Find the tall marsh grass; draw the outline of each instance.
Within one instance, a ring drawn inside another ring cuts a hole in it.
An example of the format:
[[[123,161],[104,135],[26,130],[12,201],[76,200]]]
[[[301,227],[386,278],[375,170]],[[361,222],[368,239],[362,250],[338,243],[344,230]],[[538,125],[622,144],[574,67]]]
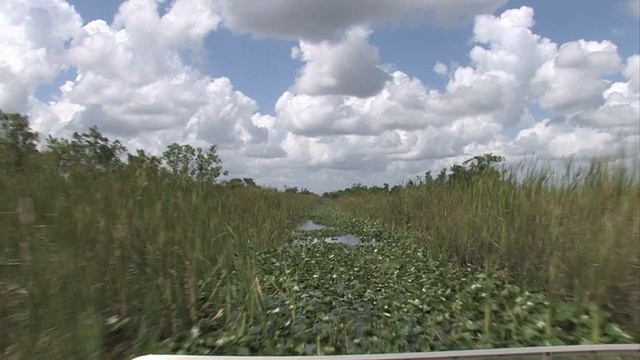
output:
[[[161,340],[187,329],[203,307],[220,309],[219,316],[228,316],[231,310],[253,316],[256,293],[251,248],[269,246],[281,240],[285,230],[295,226],[311,199],[302,195],[284,194],[274,190],[252,187],[232,189],[208,185],[192,185],[151,172],[128,169],[109,175],[95,175],[90,172],[78,173],[66,178],[53,171],[14,173],[0,172],[0,343],[0,358],[93,359],[122,359],[158,349]]]
[[[607,166],[604,161],[594,160],[589,167],[580,170],[569,163],[565,176],[559,182],[551,170],[532,168],[519,178],[512,172],[503,180],[492,178],[481,178],[469,184],[448,184],[406,187],[396,192],[369,193],[339,197],[338,201],[343,208],[358,216],[368,216],[396,228],[413,232],[417,240],[446,257],[461,264],[505,271],[513,282],[535,289],[541,289],[557,298],[575,300],[578,304],[594,301],[611,313],[618,322],[624,325],[640,340],[640,183],[635,169]]]

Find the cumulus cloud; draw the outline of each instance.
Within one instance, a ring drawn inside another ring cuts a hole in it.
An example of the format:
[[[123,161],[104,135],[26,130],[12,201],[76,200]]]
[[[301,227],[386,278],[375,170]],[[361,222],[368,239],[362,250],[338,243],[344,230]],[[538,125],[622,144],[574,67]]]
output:
[[[602,77],[621,71],[621,59],[614,44],[609,41],[600,42],[579,40],[567,43],[561,47],[557,56],[540,67],[533,81],[541,95],[539,101],[541,106],[557,113],[570,114],[583,110],[596,108],[603,104],[602,92],[607,88],[607,80]]]
[[[640,94],[631,90],[630,83],[622,83],[613,83],[603,94],[604,102],[599,108],[594,111],[588,111],[582,112],[570,118],[577,124],[586,126],[604,131],[613,131],[622,134],[631,135],[638,132],[640,120]]]
[[[96,125],[106,133],[131,139],[133,145],[140,144],[158,151],[173,141],[185,141],[203,145],[216,143],[222,149],[237,147],[244,144],[267,142],[266,130],[253,124],[252,119],[257,109],[256,102],[236,90],[227,78],[212,78],[189,66],[180,54],[180,49],[187,48],[198,51],[208,33],[216,29],[219,21],[209,0],[180,0],[173,2],[167,12],[160,17],[155,0],[137,0],[123,3],[110,26],[104,20],[94,20],[85,25],[72,41],[65,57],[77,70],[77,76],[63,85],[56,101],[49,105],[53,113],[57,114],[57,130],[70,132]]]
[[[0,60],[0,107],[4,111],[28,111],[35,129],[58,137],[96,125],[132,148],[143,148],[157,154],[174,141],[200,146],[218,145],[226,168],[235,176],[253,177],[263,184],[301,186],[320,192],[361,182],[366,184],[397,183],[411,174],[422,174],[485,152],[496,152],[515,159],[534,154],[546,160],[574,155],[581,159],[604,154],[638,157],[640,126],[640,54],[623,59],[612,41],[580,39],[560,44],[534,33],[534,10],[528,7],[507,10],[497,15],[490,14],[505,1],[377,1],[274,1],[268,2],[226,1],[202,0],[176,0],[161,13],[155,0],[131,0],[122,4],[112,24],[97,19],[84,24],[74,9],[61,0],[7,1],[0,4],[0,43],[4,56]],[[291,55],[303,62],[300,72],[276,103],[274,116],[258,113],[258,103],[234,87],[229,77],[213,77],[192,66],[185,53],[202,54],[204,38],[221,26],[258,35],[292,38],[299,42]],[[380,23],[436,20],[452,24],[474,18],[468,65],[437,63],[432,70],[449,81],[441,90],[401,70],[381,67],[378,49],[368,42],[370,34]],[[74,74],[47,103],[35,98],[35,90],[68,68]]]
[[[207,83],[201,95],[207,102],[198,107],[197,111],[191,116],[185,130],[194,135],[198,139],[211,143],[220,144],[221,148],[229,147],[236,148],[243,144],[254,143],[264,143],[268,140],[267,128],[255,126],[252,119],[257,109],[257,103],[239,91],[234,91],[230,81],[226,78],[220,78]]]
[[[526,114],[526,110],[534,99],[530,98],[531,86],[531,79],[539,67],[546,62],[554,58],[557,52],[557,45],[550,40],[533,33],[531,29],[535,25],[533,8],[521,7],[504,11],[500,16],[482,15],[476,18],[473,38],[477,44],[469,51],[473,66],[469,68],[466,76],[460,77],[460,81],[469,82],[465,79],[471,79],[492,76],[500,82],[496,89],[501,90],[499,95],[503,106],[500,110],[501,122],[512,125],[516,123]]]
[[[386,170],[402,168],[406,171],[435,164],[449,164],[483,152],[496,152],[517,158],[534,154],[544,159],[555,159],[572,156],[582,160],[605,154],[637,156],[640,111],[638,107],[638,56],[631,56],[624,65],[616,47],[611,41],[596,41],[578,40],[560,45],[533,32],[534,12],[530,7],[507,10],[498,16],[482,15],[476,18],[473,39],[475,43],[470,52],[471,64],[462,67],[439,64],[433,70],[450,77],[444,90],[430,89],[419,80],[411,77],[399,70],[393,72],[380,92],[366,99],[349,96],[300,94],[285,92],[276,104],[276,126],[290,134],[284,147],[292,161],[306,162],[337,170],[344,168],[349,160],[353,169],[375,173],[371,178],[382,178]],[[534,119],[529,108],[537,104],[551,113],[551,119]],[[628,82],[610,83],[608,76],[621,73],[628,78]],[[370,159],[376,159],[376,166],[371,166]],[[506,134],[515,130],[514,138]]]
[[[42,133],[68,137],[72,131],[84,131],[95,124],[110,137],[115,136],[131,149],[141,148],[159,155],[171,142],[189,143],[196,146],[218,145],[222,158],[235,160],[234,169],[244,171],[242,155],[265,158],[276,158],[286,156],[276,132],[270,133],[262,115],[258,114],[256,102],[235,89],[227,77],[213,78],[188,65],[183,49],[198,54],[203,48],[203,40],[220,22],[212,0],[176,0],[160,16],[155,0],[134,0],[123,3],[111,24],[99,19],[91,21],[82,26],[82,20],[72,7],[63,2],[39,1],[28,3],[14,1],[0,5],[6,8],[0,17],[0,43],[7,51],[0,64],[0,109],[10,112],[29,112],[33,127]],[[77,76],[62,85],[52,101],[45,103],[33,96],[36,87],[53,79],[61,69],[72,68]]]
[[[637,93],[640,92],[640,55],[635,55],[627,58],[627,64],[623,72],[626,77],[630,80],[629,84],[630,90]]]
[[[299,134],[314,136],[338,134],[354,134],[369,135],[395,129],[411,131],[431,126],[445,126],[465,118],[479,118],[499,124],[512,125],[523,117],[531,101],[526,97],[530,88],[529,84],[538,67],[554,58],[557,48],[555,44],[531,32],[530,28],[533,24],[533,10],[524,7],[520,9],[508,10],[499,17],[486,15],[478,17],[474,29],[474,38],[478,44],[471,51],[472,66],[454,67],[450,72],[450,79],[444,91],[428,88],[419,79],[411,78],[401,71],[393,72],[381,91],[371,98],[359,99],[353,96],[313,96],[305,94],[284,93],[277,103],[278,124],[284,129]],[[441,63],[440,72],[447,71],[447,66]]]
[[[6,112],[25,112],[29,107],[30,98],[38,86],[51,81],[67,66],[64,60],[64,55],[67,41],[78,33],[82,24],[81,18],[67,2],[60,0],[38,0],[28,3],[17,0],[7,0],[0,3],[0,47],[2,51],[0,58],[0,109]]]
[[[348,29],[355,25],[378,25],[386,23],[429,23],[441,26],[455,26],[473,19],[477,13],[491,13],[508,1],[504,0],[481,0],[470,2],[462,0],[443,1],[433,0],[399,0],[391,2],[384,0],[353,0],[349,1],[331,0],[322,1],[308,0],[277,0],[265,2],[257,2],[249,0],[222,0],[222,10],[225,26],[237,31],[250,33],[263,36],[272,36],[316,42],[338,38]]]
[[[368,97],[378,93],[390,76],[377,66],[379,61],[378,49],[368,44],[368,37],[371,32],[368,28],[354,27],[348,30],[340,43],[331,43],[326,41],[318,43],[309,43],[305,41],[300,41],[300,47],[293,50],[292,54],[294,58],[298,58],[306,62],[294,86],[296,92],[312,95],[352,95],[360,97]]]
[[[141,53],[146,53],[147,60],[151,60],[155,57],[162,58],[164,48],[181,47],[196,50],[201,48],[204,37],[212,31],[216,29],[221,20],[216,10],[214,0],[174,0],[166,13],[160,16],[158,12],[158,2],[154,0],[135,0],[123,2],[114,18],[113,27],[118,30],[125,29],[137,51]]]
[[[392,78],[379,93],[372,97],[362,98],[355,96],[322,95],[318,96],[285,92],[276,103],[277,123],[280,128],[300,135],[311,136],[336,135],[345,134],[376,135],[386,130],[395,128],[409,130],[424,126],[430,122],[425,103],[427,94],[426,89],[418,79],[410,78],[404,73],[397,71],[391,74]]]

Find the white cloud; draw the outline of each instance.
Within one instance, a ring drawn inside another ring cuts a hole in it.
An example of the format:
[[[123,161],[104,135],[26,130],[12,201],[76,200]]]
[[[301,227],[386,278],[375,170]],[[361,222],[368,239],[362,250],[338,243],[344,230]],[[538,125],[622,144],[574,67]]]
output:
[[[558,113],[567,115],[586,110],[591,110],[603,104],[602,92],[607,88],[607,80],[602,77],[621,71],[621,59],[614,44],[609,41],[600,42],[580,40],[564,44],[560,49],[558,54],[554,59],[547,62],[538,69],[534,82],[538,92],[542,94],[540,98],[540,106]]]
[[[216,29],[221,20],[215,8],[215,0],[173,0],[169,9],[164,15],[160,16],[157,9],[158,1],[154,0],[133,0],[122,3],[114,19],[113,28],[126,30],[136,50],[148,56],[147,60],[152,60],[154,55],[162,58],[162,50],[174,47],[190,48],[196,50],[201,48],[205,36]]]
[[[274,0],[266,2],[258,2],[250,0],[222,0],[222,10],[225,26],[237,31],[246,32],[261,36],[272,36],[304,40],[314,42],[339,38],[348,29],[355,25],[378,25],[386,23],[427,23],[446,27],[455,26],[471,20],[476,14],[491,13],[508,1],[504,0],[479,0],[471,2],[462,0],[441,1],[437,0],[398,0],[394,1],[378,0],[323,1],[307,0]]]
[[[576,123],[603,131],[610,131],[630,135],[638,132],[640,120],[640,94],[637,92],[630,91],[629,83],[614,83],[603,93],[604,103],[596,110],[579,114],[573,117]]]
[[[537,123],[532,127],[521,131],[515,140],[505,146],[505,153],[524,156],[532,155],[535,150],[535,155],[542,159],[557,159],[571,157],[579,161],[587,161],[594,157],[601,156],[606,154],[620,156],[626,151],[628,155],[635,156],[628,151],[633,150],[633,144],[637,142],[637,135],[624,139],[611,133],[592,128],[577,128],[565,123],[554,123],[547,119]]]
[[[378,49],[368,43],[368,38],[371,32],[368,28],[361,27],[353,27],[348,30],[340,43],[331,43],[326,41],[318,43],[310,43],[300,40],[300,47],[292,50],[292,56],[306,62],[294,86],[296,92],[312,95],[352,95],[360,97],[368,97],[378,93],[390,76],[377,66],[379,61]]]
[[[448,73],[448,67],[444,64],[440,62],[437,62],[433,69],[433,70],[436,74],[444,76],[445,75]]]
[[[427,88],[420,80],[411,78],[401,71],[392,72],[392,78],[378,94],[366,99],[359,99],[352,96],[314,96],[285,92],[276,105],[278,127],[296,135],[289,135],[285,149],[293,160],[335,169],[345,169],[350,162],[353,170],[359,169],[365,178],[389,179],[383,175],[391,169],[414,171],[465,159],[483,152],[496,152],[517,158],[535,154],[542,159],[554,159],[572,156],[582,160],[605,154],[637,156],[639,121],[636,56],[630,57],[624,67],[616,46],[609,41],[598,42],[582,40],[566,43],[561,46],[532,32],[534,22],[532,9],[524,7],[505,11],[501,16],[482,15],[476,18],[474,37],[476,44],[470,52],[471,62],[470,66],[449,68],[444,64],[438,64],[434,70],[451,76],[444,91]],[[535,119],[528,108],[537,103],[552,112],[554,119]],[[610,83],[606,77],[622,71],[630,82]],[[507,130],[519,124],[526,127],[514,138],[509,138]],[[376,159],[376,166],[371,166],[370,159]]]
[[[533,100],[531,96],[531,79],[542,64],[554,58],[557,52],[557,45],[550,40],[533,33],[531,29],[535,23],[533,18],[534,14],[533,9],[526,7],[507,10],[499,16],[486,15],[478,16],[474,26],[474,39],[477,43],[470,52],[473,67],[467,69],[467,76],[459,80],[492,76],[496,79],[500,79],[499,85],[494,83],[494,88],[500,91],[498,95],[502,102],[502,107],[498,116],[502,117],[501,122],[511,125],[518,123],[525,115],[528,108]],[[481,93],[487,90],[476,87],[473,93]]]
[[[65,66],[64,58],[65,43],[79,32],[82,20],[69,4],[61,0],[38,0],[27,3],[19,0],[5,0],[0,3],[0,48],[2,52],[0,59],[0,109],[6,112],[25,112],[29,107],[29,101],[30,97],[39,85],[52,81]]]
[[[471,56],[474,66],[458,67],[451,70],[451,77],[444,92],[427,88],[420,80],[409,77],[401,71],[392,72],[393,77],[378,94],[366,99],[358,99],[351,96],[312,96],[285,92],[276,105],[278,123],[282,128],[295,133],[311,136],[338,134],[353,134],[370,135],[396,129],[411,131],[429,126],[443,126],[465,118],[471,119],[478,118],[498,124],[512,125],[523,118],[530,103],[526,96],[529,91],[529,83],[537,68],[547,61],[552,60],[557,52],[557,45],[532,33],[529,28],[533,25],[533,10],[525,7],[504,12],[500,17],[478,16],[473,36],[479,44],[488,44],[487,49],[478,45],[471,50]],[[440,64],[440,70],[445,72],[446,65]]]
[[[630,90],[637,93],[640,92],[640,55],[635,55],[627,58],[627,64],[623,72],[626,77],[630,80]]]
[[[483,15],[477,17],[474,27],[474,40],[478,43],[469,53],[477,71],[484,72],[503,72],[512,74],[520,81],[528,81],[540,65],[555,56],[558,46],[550,40],[533,33],[531,29],[535,25],[533,8],[523,7],[516,9],[508,9],[499,16]],[[483,43],[487,45],[487,48],[482,47]]]
[[[403,129],[408,130],[423,127],[439,119],[430,119],[430,115],[426,110],[427,90],[418,79],[410,78],[404,73],[397,71],[392,74],[392,78],[379,93],[372,97],[364,98],[353,96],[323,95],[315,96],[285,92],[276,103],[277,123],[278,127],[300,135],[315,136],[346,134],[375,135],[389,129]]]
[[[396,182],[488,151],[516,159],[535,153],[544,160],[574,155],[581,159],[602,154],[637,156],[640,128],[640,54],[622,60],[614,43],[580,39],[560,45],[533,32],[534,11],[527,7],[508,10],[499,15],[480,15],[475,18],[469,64],[460,65],[437,62],[433,71],[449,79],[444,89],[433,88],[399,69],[381,66],[377,48],[368,42],[372,29],[385,22],[404,22],[436,18],[448,22],[492,11],[504,1],[463,2],[459,1],[401,1],[299,2],[224,2],[220,13],[214,0],[177,0],[160,16],[155,0],[132,0],[123,4],[112,25],[98,19],[82,26],[81,18],[64,1],[11,1],[0,4],[0,44],[7,55],[0,59],[0,107],[5,111],[27,111],[37,130],[59,136],[97,124],[103,131],[124,141],[130,149],[143,148],[157,154],[174,141],[203,146],[218,144],[225,167],[235,176],[256,178],[260,184],[301,186],[320,192],[361,182],[369,185]],[[291,89],[282,94],[275,105],[275,116],[260,114],[256,102],[235,88],[229,78],[209,76],[190,66],[184,50],[203,55],[203,39],[221,25],[255,34],[296,38],[300,42],[291,55],[305,62]],[[68,68],[77,74],[61,87],[50,103],[34,98],[35,89]],[[551,115],[543,119],[531,109],[537,104]]]
[[[61,66],[74,66],[78,76],[62,85],[54,101],[47,104],[31,99],[31,111],[39,116],[32,122],[41,131],[61,136],[96,125],[107,134],[118,136],[133,147],[142,146],[157,153],[174,141],[184,141],[202,145],[217,143],[222,150],[250,145],[257,146],[268,141],[267,129],[256,126],[252,122],[257,109],[255,101],[235,90],[227,77],[212,78],[187,65],[180,53],[180,49],[199,51],[205,36],[216,28],[220,20],[213,11],[212,1],[174,1],[167,12],[160,16],[154,0],[137,0],[123,3],[111,26],[102,20],[93,20],[73,33],[73,39],[66,50],[51,54],[51,60],[59,59]],[[26,21],[21,25],[25,33],[40,33],[51,24]],[[45,48],[56,46],[61,40],[51,36],[43,40]],[[37,11],[28,7],[21,12],[28,13]],[[46,80],[38,78],[32,88]],[[272,152],[277,153],[277,147],[271,143]],[[41,63],[49,64],[45,55]],[[74,13],[71,7],[61,7]],[[53,69],[49,79],[57,74]]]
[[[201,94],[193,97],[201,97],[209,100],[199,108],[191,117],[186,127],[188,133],[194,134],[195,138],[211,143],[219,144],[221,148],[237,148],[248,143],[263,143],[267,141],[268,136],[266,128],[255,126],[252,119],[257,109],[255,101],[238,91],[234,91],[230,81],[226,78],[220,78],[207,83]]]

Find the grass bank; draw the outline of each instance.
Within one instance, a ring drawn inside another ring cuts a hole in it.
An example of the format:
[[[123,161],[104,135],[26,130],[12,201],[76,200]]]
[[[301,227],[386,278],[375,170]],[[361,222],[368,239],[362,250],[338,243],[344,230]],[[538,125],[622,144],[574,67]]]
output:
[[[305,233],[290,230],[318,203],[317,198],[252,187],[230,188],[192,184],[131,168],[112,175],[95,176],[90,173],[78,173],[67,179],[52,172],[33,175],[0,176],[0,185],[11,190],[2,193],[0,290],[4,301],[0,303],[0,327],[9,334],[1,344],[5,358],[51,358],[122,359],[149,352],[228,355],[292,355],[376,353],[592,343],[622,343],[632,341],[611,318],[608,310],[595,308],[590,300],[581,307],[566,301],[552,302],[544,295],[513,283],[501,273],[452,263],[437,250],[422,246],[411,232],[352,215],[323,200],[323,210],[312,217],[334,228]],[[310,243],[307,238],[346,234],[357,234],[367,246]]]
[[[144,171],[131,167],[109,175],[78,171],[67,178],[56,171],[26,171],[21,174],[0,172],[0,331],[0,357],[11,359],[47,358],[52,359],[122,359],[158,349],[162,340],[191,327],[203,308],[224,309],[242,314],[254,312],[252,300],[257,296],[254,277],[257,270],[249,248],[266,248],[281,241],[286,231],[296,225],[314,198],[255,187],[226,188],[219,186],[190,184],[157,172]],[[210,290],[204,297],[201,288]]]
[[[495,270],[504,270],[510,280],[525,288],[541,290],[555,299],[570,300],[582,305],[592,301],[613,314],[615,319],[640,340],[640,183],[634,169],[607,167],[603,161],[593,161],[591,166],[580,171],[570,165],[562,182],[554,181],[551,170],[530,170],[518,180],[514,172],[502,179],[493,176],[479,177],[470,182],[433,183],[406,187],[393,191],[363,192],[341,196],[337,200],[341,208],[353,215],[371,217],[391,227],[416,234],[416,239],[437,254],[460,264]]]

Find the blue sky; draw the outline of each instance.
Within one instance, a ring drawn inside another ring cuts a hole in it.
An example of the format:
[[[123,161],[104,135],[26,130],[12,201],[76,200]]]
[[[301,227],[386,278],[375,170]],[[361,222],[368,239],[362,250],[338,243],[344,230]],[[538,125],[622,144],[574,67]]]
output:
[[[633,157],[638,144],[638,67],[640,36],[638,0],[596,1],[519,1],[491,0],[439,2],[435,1],[307,1],[279,0],[271,2],[212,0],[130,0],[121,7],[121,1],[54,0],[47,4],[36,1],[10,0],[0,7],[0,46],[7,48],[0,92],[0,108],[28,113],[38,131],[62,136],[95,125],[129,145],[157,152],[173,141],[205,146],[216,143],[232,177],[248,176],[271,186],[293,185],[324,191],[359,183],[396,182],[490,150],[515,160],[534,153],[547,160],[567,156],[587,157],[630,150]]]
[[[301,64],[290,57],[290,49],[297,41],[280,39],[256,39],[248,34],[236,34],[224,28],[210,34],[205,42],[208,58],[206,71],[217,76],[228,76],[236,88],[257,101],[262,112],[274,115],[274,104],[282,93],[294,82],[297,71]],[[496,11],[523,6],[534,6],[536,18],[535,32],[560,43],[581,39],[601,41],[607,39],[614,40],[621,55],[626,57],[639,53],[640,35],[638,20],[628,15],[624,0],[590,0],[585,1],[567,0],[543,1],[510,1]],[[390,25],[378,28],[369,41],[380,49],[381,62],[391,64],[412,76],[416,76],[431,86],[441,88],[446,85],[446,79],[434,73],[433,68],[436,62],[449,63],[457,62],[463,64],[468,63],[469,40],[472,36],[472,24],[450,29],[444,29],[426,24],[402,27]],[[99,1],[74,0],[70,1],[85,21],[101,19],[111,22],[121,0],[103,0]]]

